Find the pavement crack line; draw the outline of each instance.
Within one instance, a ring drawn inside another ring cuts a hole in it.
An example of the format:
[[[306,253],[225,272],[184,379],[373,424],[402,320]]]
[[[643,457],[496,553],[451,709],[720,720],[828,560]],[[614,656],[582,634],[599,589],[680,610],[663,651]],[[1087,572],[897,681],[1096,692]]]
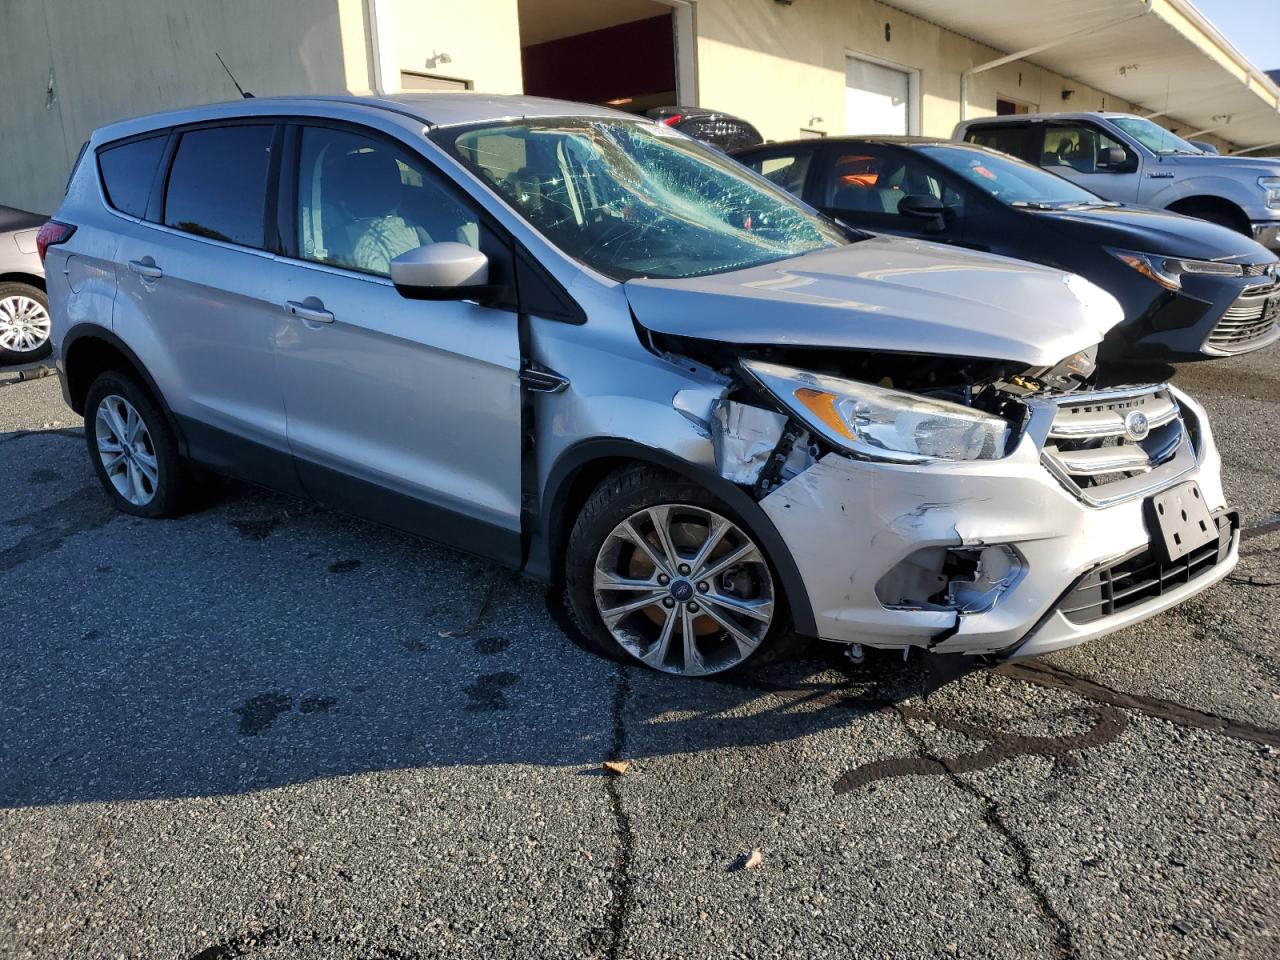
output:
[[[1001,837],[1012,851],[1016,862],[1018,880],[1033,897],[1039,914],[1052,929],[1056,953],[1063,960],[1072,960],[1078,956],[1070,926],[1056,908],[1032,873],[1033,861],[1030,849],[1025,842],[1009,825],[1002,816],[1000,803],[963,778],[950,759],[931,754],[923,737],[912,726],[909,719],[917,713],[895,704],[892,708],[899,718],[906,732],[916,744],[921,760],[940,768],[950,782],[963,792],[977,800],[983,805],[983,819],[990,829]]]
[[[631,906],[634,880],[632,870],[634,836],[630,819],[623,805],[620,789],[621,777],[605,774],[604,782],[613,820],[616,848],[614,869],[609,880],[612,896],[607,915],[608,943],[604,954],[610,960],[619,957],[625,934],[627,916]],[[631,693],[630,673],[624,665],[618,663],[612,710],[612,742],[608,757],[611,762],[625,760],[627,734],[625,720],[625,712]]]
[[[994,669],[996,673],[1047,688],[1065,690],[1088,700],[1118,708],[1132,711],[1179,725],[1208,731],[1232,738],[1273,747],[1280,747],[1280,730],[1258,726],[1194,708],[1175,702],[1145,695],[1121,692],[1052,664],[1041,661],[1033,663],[1008,663]]]

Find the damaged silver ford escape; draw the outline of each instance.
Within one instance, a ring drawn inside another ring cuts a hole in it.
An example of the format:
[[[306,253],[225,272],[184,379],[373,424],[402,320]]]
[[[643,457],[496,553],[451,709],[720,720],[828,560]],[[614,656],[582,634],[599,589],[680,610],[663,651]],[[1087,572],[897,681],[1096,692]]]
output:
[[[663,126],[599,108],[535,99],[436,94],[377,99],[330,97],[248,100],[131,120],[97,130],[83,152],[60,210],[42,232],[57,361],[67,402],[85,417],[89,454],[106,491],[125,513],[170,517],[194,505],[209,470],[258,482],[493,558],[556,584],[581,630],[600,650],[679,675],[707,675],[778,655],[791,637],[1002,658],[1040,653],[1101,636],[1172,606],[1224,577],[1236,561],[1239,522],[1223,501],[1218,457],[1203,408],[1171,385],[1107,384],[1095,368],[1094,349],[1121,312],[1107,293],[1063,272],[950,247],[858,233],[824,218],[732,161]]]

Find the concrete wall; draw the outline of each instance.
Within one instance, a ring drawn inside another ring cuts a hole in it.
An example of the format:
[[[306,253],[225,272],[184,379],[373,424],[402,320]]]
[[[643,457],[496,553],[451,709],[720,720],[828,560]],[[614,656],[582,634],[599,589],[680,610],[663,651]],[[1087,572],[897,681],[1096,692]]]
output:
[[[369,83],[361,5],[333,0],[171,0],[164,2],[129,0],[1,0],[0,29],[4,50],[0,63],[0,202],[48,213],[56,207],[72,162],[92,128],[113,120],[174,107],[236,98],[236,90],[213,55],[219,51],[244,88],[259,95],[366,88]],[[52,70],[53,97],[48,89]]]
[[[947,137],[960,118],[960,74],[971,67],[1006,54],[872,0],[803,0],[787,7],[770,0],[697,0],[696,13],[699,103],[738,114],[756,124],[767,139],[790,139],[801,135],[801,129],[811,127],[833,134],[844,133],[846,51],[919,70],[919,133]],[[976,75],[970,83],[968,117],[994,115],[997,95],[1029,103],[1043,111],[1104,109],[1132,111],[1133,105],[1085,85],[1022,61]],[[1062,99],[1063,90],[1076,91],[1068,102]]]

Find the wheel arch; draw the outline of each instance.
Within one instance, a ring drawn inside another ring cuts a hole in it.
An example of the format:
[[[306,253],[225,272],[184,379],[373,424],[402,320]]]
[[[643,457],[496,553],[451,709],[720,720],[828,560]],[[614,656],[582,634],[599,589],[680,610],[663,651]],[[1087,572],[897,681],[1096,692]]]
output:
[[[0,284],[13,282],[22,283],[32,286],[47,294],[47,285],[43,276],[17,271],[13,271],[5,273],[0,273]]]
[[[132,349],[115,334],[99,325],[91,323],[81,323],[70,328],[62,340],[60,364],[64,397],[69,406],[78,414],[83,416],[87,394],[94,380],[106,370],[114,369],[135,376],[155,399],[178,443],[179,451],[184,457],[187,453],[186,440],[170,408],[158,386]]]
[[[764,547],[780,578],[797,632],[807,636],[818,636],[810,598],[790,551],[769,517],[745,491],[714,472],[654,447],[619,438],[584,440],[564,451],[553,465],[543,489],[540,533],[531,540],[526,572],[554,584],[561,584],[569,533],[580,509],[606,475],[633,463],[657,467],[699,484],[731,508]]]
[[[1200,218],[1204,212],[1219,212],[1231,221],[1234,229],[1247,235],[1251,235],[1250,219],[1242,207],[1233,201],[1218,195],[1204,194],[1194,194],[1189,196],[1182,197],[1168,204],[1166,209],[1172,212]]]

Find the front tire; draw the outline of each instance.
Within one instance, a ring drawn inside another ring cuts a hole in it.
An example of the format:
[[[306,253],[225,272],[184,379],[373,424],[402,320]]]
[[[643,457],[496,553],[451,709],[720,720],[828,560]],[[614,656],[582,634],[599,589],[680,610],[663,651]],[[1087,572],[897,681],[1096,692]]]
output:
[[[179,516],[192,508],[199,490],[199,480],[191,466],[180,456],[176,439],[163,412],[151,394],[131,376],[112,369],[100,375],[88,389],[85,407],[85,434],[91,460],[100,481],[119,511],[146,518],[166,518]]]
[[[635,466],[607,477],[584,505],[573,528],[566,553],[565,583],[567,605],[574,621],[594,649],[611,658],[640,663],[658,671],[683,676],[709,676],[777,660],[790,651],[793,636],[788,608],[775,570],[749,527],[719,500],[693,481],[645,466]]]
[[[20,364],[34,362],[48,356],[51,351],[50,339],[51,323],[47,296],[44,291],[33,285],[21,282],[2,282],[0,286],[0,365]]]

